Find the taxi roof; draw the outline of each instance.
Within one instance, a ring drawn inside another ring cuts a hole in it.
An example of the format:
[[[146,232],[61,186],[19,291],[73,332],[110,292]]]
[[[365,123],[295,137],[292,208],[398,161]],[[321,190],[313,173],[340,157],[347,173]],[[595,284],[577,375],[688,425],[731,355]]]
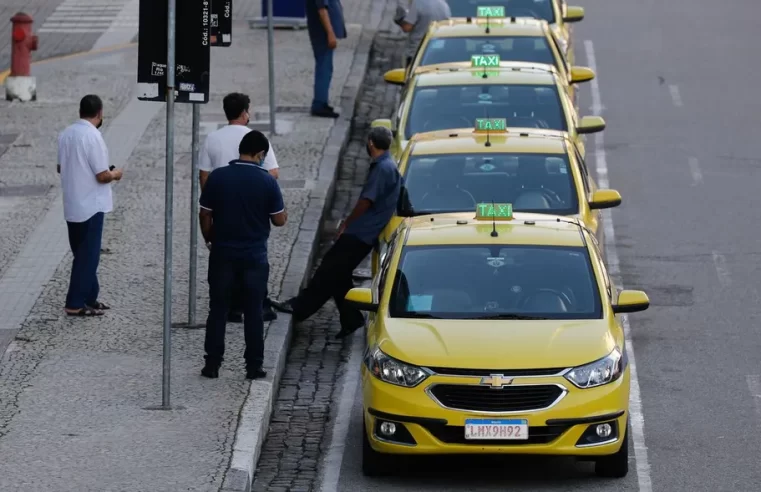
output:
[[[499,67],[485,69],[489,75],[485,78],[473,75],[484,71],[484,68],[471,67],[469,62],[457,62],[419,67],[416,71],[413,78],[417,87],[431,87],[451,85],[502,85],[506,84],[525,85],[557,85],[557,72],[552,66],[538,63],[508,62],[501,62]]]
[[[515,212],[511,221],[503,221],[475,220],[475,212],[441,214],[421,216],[405,219],[409,230],[405,244],[407,246],[454,245],[478,245],[482,244],[554,246],[579,247],[584,246],[586,239],[582,235],[583,228],[577,219],[543,214],[538,214]],[[497,237],[490,236],[496,223]]]
[[[467,129],[442,130],[415,134],[410,141],[413,146],[411,150],[411,155],[425,155],[471,153],[526,153],[567,154],[567,145],[568,133],[563,131],[528,128],[508,128],[507,133],[489,133],[489,140],[492,145],[488,147],[484,145],[487,137],[485,133],[475,133],[472,127]]]
[[[472,19],[470,23],[465,19],[452,19],[433,22],[429,28],[432,37],[464,37],[469,36],[473,37],[504,36],[545,36],[546,21],[541,19],[525,18],[517,18],[489,18],[489,27],[490,33],[485,33],[486,23],[486,18]]]

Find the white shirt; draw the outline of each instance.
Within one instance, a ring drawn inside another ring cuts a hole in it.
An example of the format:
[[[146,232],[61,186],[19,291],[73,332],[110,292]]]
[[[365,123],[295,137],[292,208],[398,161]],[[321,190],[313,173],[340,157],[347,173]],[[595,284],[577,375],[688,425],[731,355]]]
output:
[[[227,125],[211,133],[207,136],[199,157],[199,168],[201,171],[210,172],[218,168],[228,165],[230,161],[239,159],[240,155],[239,150],[239,146],[242,139],[251,129],[243,125]],[[263,168],[268,171],[279,168],[273,148],[271,146],[262,164]]]
[[[109,170],[109,158],[107,148],[100,131],[92,124],[85,120],[80,120],[63,130],[58,137],[58,163],[61,168],[60,176],[63,195],[64,218],[68,222],[85,222],[98,212],[108,213],[113,210],[113,202],[111,185],[98,182],[95,175]]]

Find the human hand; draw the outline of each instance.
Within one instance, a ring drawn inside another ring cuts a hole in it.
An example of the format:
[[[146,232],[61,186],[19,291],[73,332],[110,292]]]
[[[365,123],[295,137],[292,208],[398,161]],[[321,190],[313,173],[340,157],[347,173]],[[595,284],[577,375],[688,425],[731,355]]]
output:
[[[123,171],[119,169],[115,169],[111,171],[113,178],[115,181],[119,181],[121,180],[123,175]]]
[[[329,33],[328,36],[327,40],[328,48],[332,50],[336,49],[337,45],[337,39],[334,33]]]

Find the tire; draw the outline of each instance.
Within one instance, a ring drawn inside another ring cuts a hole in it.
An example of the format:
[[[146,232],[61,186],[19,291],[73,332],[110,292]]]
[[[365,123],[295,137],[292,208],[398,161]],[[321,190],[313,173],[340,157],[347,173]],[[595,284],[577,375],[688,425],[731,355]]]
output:
[[[389,475],[391,457],[385,454],[379,453],[372,449],[368,438],[364,420],[363,418],[362,436],[363,440],[362,453],[362,471],[364,476],[371,477],[379,477]]]
[[[626,433],[619,451],[612,455],[602,457],[597,460],[595,464],[595,472],[597,476],[607,478],[623,478],[628,474],[629,466],[629,453],[628,449],[629,427],[627,419]]]

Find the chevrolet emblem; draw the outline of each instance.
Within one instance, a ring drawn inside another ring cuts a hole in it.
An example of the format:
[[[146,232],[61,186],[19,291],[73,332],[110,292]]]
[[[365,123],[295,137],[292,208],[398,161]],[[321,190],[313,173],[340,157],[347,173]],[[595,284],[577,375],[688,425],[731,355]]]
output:
[[[500,374],[493,374],[488,377],[481,378],[480,384],[489,386],[497,389],[512,384],[514,378],[507,378]]]

